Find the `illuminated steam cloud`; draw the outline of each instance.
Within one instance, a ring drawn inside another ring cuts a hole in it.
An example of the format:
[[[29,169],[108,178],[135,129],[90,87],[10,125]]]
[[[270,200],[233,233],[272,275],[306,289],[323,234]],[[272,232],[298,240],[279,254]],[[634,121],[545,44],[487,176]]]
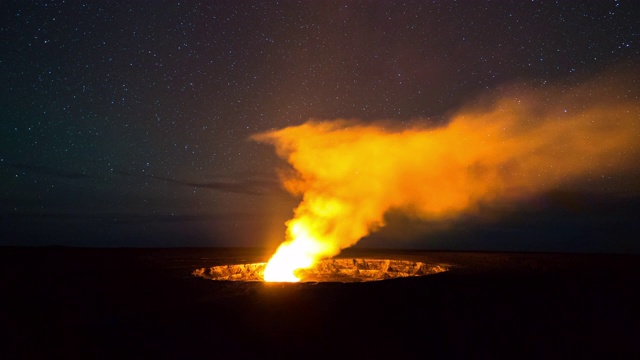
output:
[[[598,175],[623,171],[638,160],[640,102],[636,93],[618,84],[620,78],[607,81],[590,82],[577,87],[518,91],[511,87],[509,96],[496,97],[480,106],[464,109],[452,117],[447,125],[439,127],[415,126],[404,130],[384,123],[366,124],[355,121],[311,121],[304,124],[256,135],[255,140],[273,145],[279,156],[287,160],[295,171],[281,176],[285,188],[292,193],[302,195],[302,200],[287,224],[286,240],[279,248],[265,272],[265,280],[296,281],[295,270],[308,267],[320,259],[333,256],[384,224],[384,214],[390,210],[398,210],[422,218],[442,218],[473,210],[481,202],[531,195],[582,178],[591,173]]]

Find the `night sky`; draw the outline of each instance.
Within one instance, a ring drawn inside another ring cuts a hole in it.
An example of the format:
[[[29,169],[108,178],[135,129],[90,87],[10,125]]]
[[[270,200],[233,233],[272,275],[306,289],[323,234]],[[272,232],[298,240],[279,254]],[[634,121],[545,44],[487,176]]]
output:
[[[92,1],[19,1],[4,1],[1,8],[0,185],[0,245],[141,246],[274,246],[284,238],[284,224],[299,200],[280,188],[276,170],[285,166],[269,146],[249,140],[250,135],[303,123],[310,119],[359,119],[364,122],[386,120],[401,127],[420,122],[433,126],[446,125],[450,114],[479,96],[505,86],[536,87],[567,86],[603,76],[613,69],[640,67],[640,11],[634,1],[381,1],[377,2],[283,1]],[[390,214],[388,228],[362,241],[361,246],[480,250],[640,252],[638,216],[640,212],[638,172],[594,179],[579,188],[559,188],[519,204],[504,204],[488,210],[491,218],[464,216],[446,225]]]

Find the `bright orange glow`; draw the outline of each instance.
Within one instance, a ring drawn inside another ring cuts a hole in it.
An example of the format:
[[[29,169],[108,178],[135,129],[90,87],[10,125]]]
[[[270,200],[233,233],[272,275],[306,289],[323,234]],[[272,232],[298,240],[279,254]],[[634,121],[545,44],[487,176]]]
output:
[[[311,226],[306,226],[301,222],[294,223],[293,219],[289,224],[290,236],[297,241],[286,242],[281,245],[276,253],[267,264],[264,273],[264,281],[291,282],[296,282],[300,280],[294,272],[298,269],[311,267],[320,257],[316,254],[320,254],[326,251],[322,248],[328,245],[313,237],[314,235],[309,232]]]
[[[365,124],[354,121],[315,121],[254,136],[255,140],[273,144],[279,156],[287,160],[296,171],[295,176],[282,176],[284,186],[292,193],[302,195],[302,201],[294,212],[294,218],[287,223],[287,238],[269,262],[264,277],[266,281],[298,281],[294,270],[309,267],[316,261],[333,256],[384,224],[384,214],[390,210],[397,210],[424,218],[447,218],[465,212],[474,211],[481,202],[531,195],[563,184],[622,171],[637,162],[640,127],[638,98],[611,79],[607,82],[593,82],[574,88],[548,88],[523,91],[516,88],[507,91],[516,95],[498,97],[481,108],[466,109],[453,116],[446,126],[432,128],[416,126],[409,129],[399,129],[382,124]]]

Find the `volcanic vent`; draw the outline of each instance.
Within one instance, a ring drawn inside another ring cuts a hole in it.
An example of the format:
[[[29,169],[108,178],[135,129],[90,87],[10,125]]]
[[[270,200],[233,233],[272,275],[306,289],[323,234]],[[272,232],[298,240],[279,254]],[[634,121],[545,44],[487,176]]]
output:
[[[328,259],[319,262],[311,268],[297,270],[296,275],[303,282],[359,282],[392,279],[397,278],[428,275],[446,271],[447,267],[441,264],[428,264],[419,262],[400,260],[366,259]],[[266,263],[252,263],[248,264],[225,265],[193,270],[193,275],[213,280],[232,281],[263,281],[263,275]]]

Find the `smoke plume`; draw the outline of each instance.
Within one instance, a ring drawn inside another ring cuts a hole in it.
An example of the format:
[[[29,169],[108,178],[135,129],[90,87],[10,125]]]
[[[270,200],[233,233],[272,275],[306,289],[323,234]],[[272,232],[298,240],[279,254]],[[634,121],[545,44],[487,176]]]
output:
[[[333,256],[384,224],[384,214],[392,209],[423,218],[445,218],[475,210],[480,203],[528,196],[588,177],[621,172],[637,163],[640,140],[640,103],[637,91],[629,90],[620,77],[605,76],[606,80],[592,81],[573,87],[560,86],[524,90],[516,86],[507,87],[459,111],[444,126],[429,126],[417,121],[409,128],[400,128],[390,122],[366,123],[352,120],[310,121],[304,124],[255,135],[255,140],[273,145],[279,156],[288,161],[294,171],[283,172],[281,178],[286,190],[303,197],[292,218],[288,221],[285,245],[316,260]],[[305,242],[305,246],[297,246],[295,242]]]

